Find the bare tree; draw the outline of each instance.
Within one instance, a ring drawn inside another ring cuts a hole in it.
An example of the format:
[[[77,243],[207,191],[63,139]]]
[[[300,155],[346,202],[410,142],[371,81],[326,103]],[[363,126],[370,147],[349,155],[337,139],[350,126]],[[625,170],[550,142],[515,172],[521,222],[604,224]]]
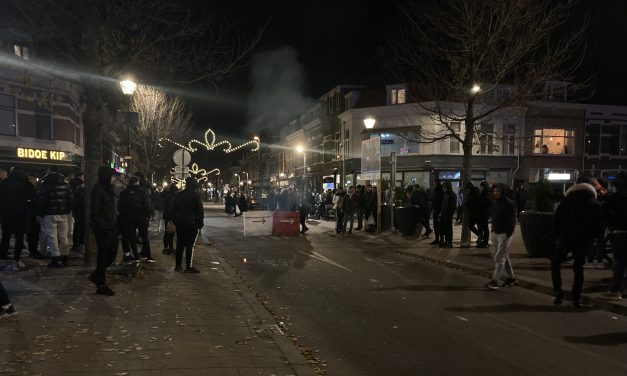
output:
[[[482,132],[480,124],[499,112],[514,106],[523,106],[526,102],[539,98],[545,91],[547,83],[564,83],[570,92],[580,88],[575,82],[574,75],[583,58],[582,43],[586,21],[579,23],[573,31],[567,28],[574,2],[570,0],[549,1],[539,0],[451,0],[445,1],[425,0],[405,2],[398,8],[401,21],[390,43],[392,51],[391,64],[392,74],[408,84],[409,94],[419,107],[437,121],[437,126],[418,126],[420,137],[419,142],[435,142],[447,139],[456,139],[463,149],[462,180],[464,186],[471,179],[473,147]],[[464,222],[462,245],[467,246],[471,237]],[[460,129],[451,125],[461,124]]]
[[[165,170],[170,162],[172,153],[176,149],[176,145],[169,143],[159,143],[160,139],[165,138],[181,143],[185,141],[191,125],[191,115],[178,97],[169,95],[162,90],[153,86],[138,85],[129,105],[128,110],[139,113],[139,120],[137,126],[130,129],[130,140],[133,159],[134,169],[145,171],[148,176],[157,170]]]

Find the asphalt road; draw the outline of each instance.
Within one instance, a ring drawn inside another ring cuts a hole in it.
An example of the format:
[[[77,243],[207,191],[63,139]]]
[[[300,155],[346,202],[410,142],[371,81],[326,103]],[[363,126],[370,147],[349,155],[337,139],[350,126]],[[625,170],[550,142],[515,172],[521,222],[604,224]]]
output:
[[[480,277],[398,254],[375,236],[355,235],[337,238],[332,230],[312,223],[312,234],[296,238],[244,237],[242,219],[225,216],[218,206],[206,210],[205,233],[211,237],[221,256],[238,269],[254,290],[268,299],[269,305],[284,321],[289,333],[299,338],[297,342],[314,350],[314,355],[325,361],[327,375],[627,375],[627,318],[599,310],[577,310],[569,306],[555,307],[550,296],[517,287],[486,291],[482,286],[486,281]]]

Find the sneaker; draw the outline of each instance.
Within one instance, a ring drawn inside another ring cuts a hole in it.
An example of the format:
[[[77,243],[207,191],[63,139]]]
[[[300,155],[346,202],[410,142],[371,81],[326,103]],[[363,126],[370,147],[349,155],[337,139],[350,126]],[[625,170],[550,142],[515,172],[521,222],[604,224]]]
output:
[[[493,280],[491,280],[484,286],[489,290],[497,290],[499,289],[499,285],[497,281]]]
[[[151,257],[147,257],[145,260],[146,262],[151,263],[155,263],[156,261]]]
[[[560,290],[554,293],[554,302],[553,300],[554,305],[561,305],[563,302],[564,292],[561,290]]]
[[[503,284],[503,286],[512,287],[516,285],[517,283],[517,279],[515,278],[506,278]]]
[[[15,263],[18,269],[25,269],[27,268],[27,264],[26,266],[21,260],[19,260]]]
[[[51,261],[48,265],[49,268],[61,268],[64,266],[61,261],[59,257],[53,257]]]
[[[147,257],[144,253],[140,253],[139,255],[139,259],[142,260],[146,260],[147,258]]]
[[[178,265],[176,267],[175,265],[174,271],[179,272],[183,271],[182,266]]]
[[[7,318],[9,317],[17,314],[17,312],[12,304],[9,304],[9,306],[5,308],[0,307],[0,319]]]
[[[131,255],[124,255],[122,259],[122,263],[125,264],[129,265],[135,263],[136,261],[136,259]]]
[[[111,296],[115,295],[115,292],[110,288],[106,285],[99,285],[96,290],[96,294],[100,295]]]
[[[583,266],[584,269],[591,269],[595,268],[595,264],[593,263],[586,262]]]
[[[185,273],[200,273],[200,271],[194,267],[192,265],[191,267],[187,267],[184,272]]]
[[[622,294],[620,291],[614,292],[610,292],[612,291],[605,293],[602,294],[602,298],[610,300],[616,300],[617,301],[622,300]]]

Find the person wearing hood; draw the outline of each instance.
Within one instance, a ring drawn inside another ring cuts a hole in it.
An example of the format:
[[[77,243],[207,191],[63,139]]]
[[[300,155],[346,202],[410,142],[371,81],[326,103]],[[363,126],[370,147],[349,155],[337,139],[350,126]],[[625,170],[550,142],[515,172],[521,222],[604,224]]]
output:
[[[18,168],[12,168],[8,178],[0,182],[0,206],[3,210],[0,212],[2,224],[2,239],[0,243],[0,259],[6,259],[8,253],[9,243],[11,236],[15,236],[14,253],[15,268],[22,269],[26,267],[21,260],[21,255],[24,243],[24,237],[28,223],[31,202],[34,198],[35,194],[35,189],[28,181],[24,172]]]
[[[135,259],[140,257],[137,250],[137,239],[136,235],[138,232],[142,242],[142,251],[141,256],[146,258],[146,262],[155,262],[151,256],[150,244],[148,237],[148,222],[145,218],[150,217],[152,211],[146,191],[140,187],[140,181],[138,177],[134,176],[129,181],[129,186],[120,195],[118,206],[119,219],[122,231],[123,250],[125,255],[123,261],[127,262],[131,261],[130,256],[131,250]]]
[[[115,203],[116,202],[114,186],[112,184],[113,170],[106,166],[101,166],[98,171],[98,181],[93,187],[91,192],[90,213],[90,221],[97,246],[97,266],[95,271],[89,276],[89,280],[97,285],[96,294],[111,296],[115,294],[113,290],[106,285],[106,270],[116,258],[119,239],[119,227]]]
[[[445,181],[442,185],[443,190],[439,221],[440,227],[442,234],[442,240],[439,246],[445,248],[452,248],[453,232],[453,216],[456,210],[457,198],[456,194],[453,190],[452,185],[450,181]]]
[[[488,246],[490,232],[488,223],[490,215],[490,209],[492,201],[489,184],[485,181],[480,182],[480,191],[478,199],[476,216],[477,226],[479,237],[477,241],[477,248],[487,248]],[[505,190],[501,192],[505,195]]]
[[[516,213],[513,201],[506,197],[504,186],[500,184],[496,184],[493,189],[494,201],[491,207],[492,238],[495,251],[494,256],[495,266],[491,280],[486,285],[487,289],[494,290],[499,289],[502,274],[505,272],[507,276],[502,286],[512,286],[517,282],[514,273],[509,256],[510,244],[515,227],[516,221]]]
[[[50,254],[52,255],[52,259],[48,266],[52,268],[59,268],[68,265],[68,257],[69,253],[68,240],[68,215],[71,211],[73,206],[73,195],[70,187],[62,174],[58,173],[55,167],[52,167],[50,172],[44,177],[43,181],[38,190],[36,199],[37,205],[37,213],[42,219],[42,227]]]
[[[185,179],[185,189],[176,194],[173,204],[173,220],[176,227],[176,234],[177,238],[176,247],[176,262],[175,271],[182,271],[182,263],[183,251],[185,248],[186,258],[186,266],[185,273],[199,273],[200,271],[193,266],[193,252],[196,240],[204,224],[204,210],[202,201],[200,196],[197,192],[198,184],[196,180],[192,176]]]
[[[614,261],[612,282],[608,293],[604,294],[605,298],[616,300],[622,300],[622,292],[626,285],[627,279],[627,173],[621,172],[616,177],[614,181],[614,185],[617,191],[609,197],[606,207],[607,209],[607,224],[610,231],[610,238]]]
[[[588,183],[578,179],[578,183],[567,190],[565,197],[560,203],[555,213],[554,220],[554,229],[558,242],[555,253],[551,258],[551,271],[554,294],[554,304],[561,304],[564,296],[562,289],[561,270],[561,265],[564,261],[567,253],[572,252],[574,261],[573,266],[574,279],[572,290],[573,307],[581,307],[581,295],[584,279],[583,267],[587,250],[593,240],[597,235],[603,225],[603,212],[595,191],[594,187]]]
[[[470,231],[478,237],[477,243],[479,243],[481,238],[479,231],[476,226],[478,221],[477,219],[479,210],[479,193],[477,189],[472,182],[469,181],[465,186],[464,191],[464,201],[465,211],[464,216],[466,213],[468,218],[467,222],[467,226]]]

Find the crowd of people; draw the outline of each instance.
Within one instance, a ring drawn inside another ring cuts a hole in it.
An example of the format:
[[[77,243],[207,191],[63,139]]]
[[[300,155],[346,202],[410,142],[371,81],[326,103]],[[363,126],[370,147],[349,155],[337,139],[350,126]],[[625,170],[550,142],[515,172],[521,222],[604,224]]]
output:
[[[113,291],[106,283],[106,269],[116,260],[120,241],[123,253],[121,263],[130,264],[142,261],[153,263],[148,228],[151,220],[156,220],[157,232],[163,232],[164,254],[176,253],[174,270],[183,272],[183,253],[185,252],[185,273],[199,273],[193,264],[193,249],[200,230],[203,226],[204,212],[197,181],[192,178],[186,179],[185,189],[180,192],[174,183],[165,189],[151,185],[141,171],[129,176],[114,172],[111,168],[104,166],[98,170],[98,182],[91,188],[90,225],[96,241],[98,252],[96,270],[88,277],[96,286],[96,294],[114,295]],[[66,177],[53,166],[41,179],[18,168],[12,168],[9,173],[0,169],[0,223],[2,235],[0,242],[0,259],[8,269],[22,270],[28,267],[22,260],[22,253],[25,247],[25,238],[29,257],[36,259],[49,259],[47,266],[54,269],[68,267],[70,251],[83,252],[85,243],[85,186],[83,173],[79,173],[72,177]],[[15,312],[3,287],[0,282],[0,316],[9,315]],[[13,251],[11,259],[8,252],[13,238]],[[176,235],[176,252],[173,244]]]

